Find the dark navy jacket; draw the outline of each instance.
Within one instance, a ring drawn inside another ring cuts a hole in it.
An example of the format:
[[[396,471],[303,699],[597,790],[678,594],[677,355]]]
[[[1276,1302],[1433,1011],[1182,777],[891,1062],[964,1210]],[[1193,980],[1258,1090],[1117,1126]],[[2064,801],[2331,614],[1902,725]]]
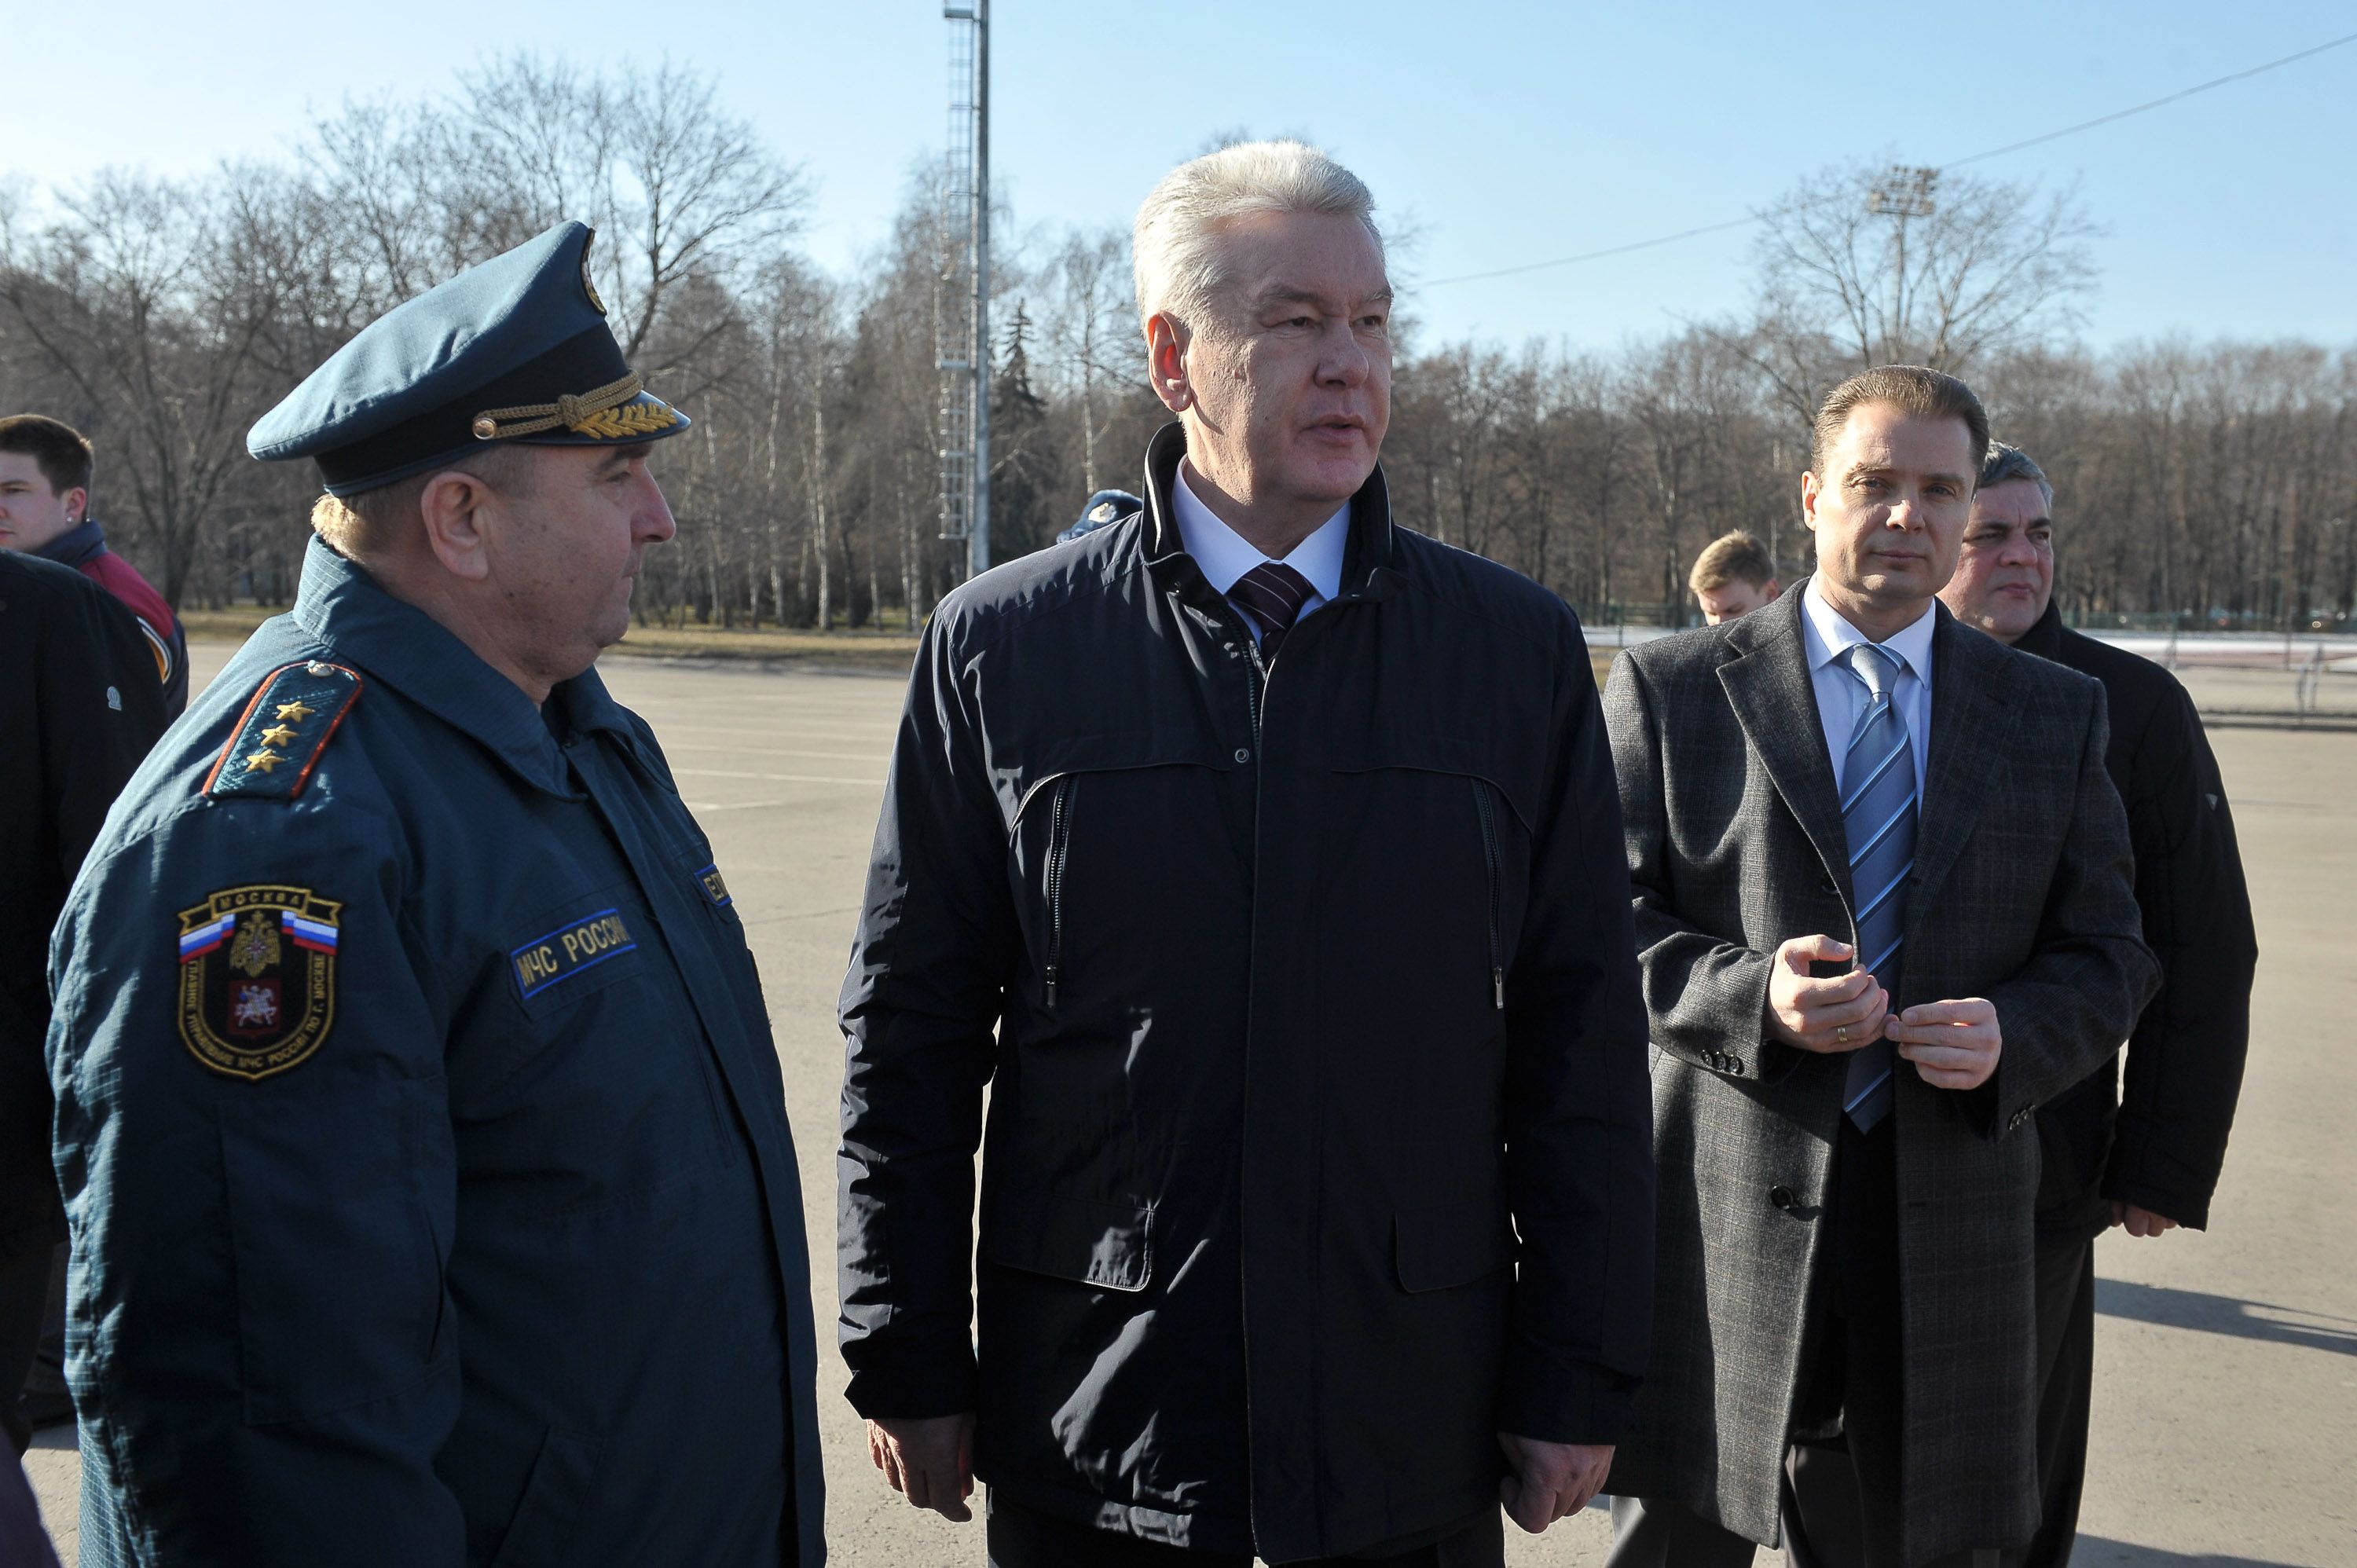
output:
[[[188,696],[188,671],[185,633],[169,604],[135,567],[109,548],[97,521],[89,519],[51,541],[37,553],[40,557],[73,568],[108,591],[130,610],[146,644],[162,688],[167,718],[177,718],[185,711]]]
[[[51,1007],[45,965],[50,932],[69,889],[114,799],[167,725],[159,689],[148,676],[147,649],[131,614],[100,587],[69,569],[15,552],[0,552],[0,805],[9,826],[0,836],[0,1260],[48,1250],[67,1233],[49,1157],[51,1103],[42,1049]]]
[[[436,624],[315,542],[293,613],[265,623],[133,780],[73,892],[54,948],[50,1068],[59,1103],[57,1161],[74,1236],[68,1348],[85,1455],[83,1562],[102,1565],[820,1563],[823,1549],[802,1209],[772,1039],[737,913],[646,725],[609,699],[594,671],[558,686],[544,713]]]
[[[2258,953],[2251,902],[2218,765],[2189,693],[2169,671],[2147,659],[2069,629],[2053,604],[2014,646],[2098,679],[2105,687],[2111,729],[2104,763],[2126,811],[2136,859],[2136,890],[2145,940],[2161,964],[2162,987],[2140,1015],[2122,1068],[2117,1055],[2072,1090],[2040,1107],[2038,1117],[2044,1158],[2039,1208],[2040,1237],[2063,1244],[2077,1243],[2107,1229],[2113,1200],[2136,1204],[2194,1229],[2205,1229],[2237,1104],[2250,1034],[2250,1000]]]
[[[1562,599],[1502,567],[1394,526],[1380,470],[1353,499],[1341,594],[1291,631],[1266,673],[1243,621],[1182,548],[1168,504],[1184,435],[1171,425],[1148,452],[1146,511],[982,575],[942,602],[923,640],[893,761],[843,1010],[849,1038],[840,1182],[841,1337],[857,1410],[886,1418],[977,1411],[976,1474],[1018,1503],[1141,1538],[1282,1561],[1406,1551],[1496,1511],[1501,1430],[1554,1442],[1613,1443],[1627,1422],[1650,1322],[1652,1167],[1645,1046],[1617,794],[1587,645]],[[973,1155],[983,1145],[977,1239]]]

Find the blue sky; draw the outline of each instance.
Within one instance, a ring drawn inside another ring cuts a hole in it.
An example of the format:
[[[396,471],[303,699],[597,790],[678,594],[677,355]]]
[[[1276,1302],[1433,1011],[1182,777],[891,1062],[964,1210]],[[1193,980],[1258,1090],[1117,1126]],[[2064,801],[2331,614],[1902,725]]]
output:
[[[2357,30],[2357,3],[2095,4],[1700,5],[1204,0],[1184,5],[1072,0],[996,0],[994,172],[1025,229],[1124,222],[1158,174],[1224,128],[1307,133],[1361,172],[1390,216],[1410,218],[1421,234],[1413,269],[1432,279],[1605,247],[1731,217],[1771,200],[1804,170],[1855,158],[1938,164],[2149,99]],[[809,171],[819,193],[807,246],[827,266],[852,270],[882,239],[912,158],[942,143],[946,42],[939,5],[906,0],[413,9],[269,3],[203,8],[117,0],[101,7],[45,6],[10,18],[0,170],[40,183],[70,183],[110,163],[176,173],[283,149],[345,95],[437,92],[482,55],[526,48],[597,65],[664,53],[718,77],[724,101]],[[2098,344],[2169,335],[2357,338],[2357,44],[2125,122],[1975,166],[1976,172],[2051,187],[2075,182],[2105,234],[2086,337]],[[1555,338],[1597,349],[1741,307],[1748,296],[1747,236],[1738,231],[1574,267],[1412,292],[1426,339]]]

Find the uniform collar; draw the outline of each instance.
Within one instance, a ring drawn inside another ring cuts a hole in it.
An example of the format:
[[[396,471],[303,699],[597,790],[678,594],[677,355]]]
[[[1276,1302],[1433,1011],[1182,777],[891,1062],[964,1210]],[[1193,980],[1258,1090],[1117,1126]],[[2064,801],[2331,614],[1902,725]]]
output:
[[[365,570],[315,538],[307,548],[292,617],[331,650],[480,743],[524,781],[551,793],[577,797],[557,741],[531,698],[431,617],[384,590]],[[593,670],[556,685],[550,698],[573,728],[630,731],[624,711],[610,698]]]
[[[1184,545],[1216,590],[1226,595],[1243,575],[1272,559],[1220,519],[1192,490],[1182,465],[1172,478],[1173,512]],[[1340,595],[1351,508],[1347,500],[1329,519],[1304,539],[1281,561],[1302,575],[1323,599],[1331,600]]]
[[[1809,665],[1813,671],[1846,653],[1850,647],[1873,640],[1841,616],[1822,596],[1819,578],[1813,574],[1803,589],[1803,616]],[[1937,598],[1928,600],[1917,619],[1878,645],[1895,656],[1928,687],[1931,681],[1933,632],[1937,623]]]
[[[55,537],[33,553],[40,558],[61,564],[77,567],[106,551],[104,537],[99,523],[93,519],[87,519]]]

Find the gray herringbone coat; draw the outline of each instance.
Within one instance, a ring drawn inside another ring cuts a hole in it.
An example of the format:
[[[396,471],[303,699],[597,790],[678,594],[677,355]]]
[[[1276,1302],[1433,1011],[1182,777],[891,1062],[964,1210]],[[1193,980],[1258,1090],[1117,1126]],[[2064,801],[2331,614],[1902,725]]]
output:
[[[1770,956],[1783,940],[1817,932],[1855,940],[1845,831],[1808,672],[1799,589],[1735,622],[1631,649],[1616,662],[1604,699],[1622,799],[1642,975],[1652,1023],[1658,1178],[1656,1323],[1636,1436],[1619,1450],[1610,1491],[1674,1499],[1763,1544],[1776,1541],[1779,1483],[1840,1112],[1846,1058],[1806,1054],[1762,1037]],[[2104,769],[2106,719],[2099,684],[1962,628],[1940,608],[1933,645],[1931,732],[1899,1005],[1977,996],[1996,1002],[2004,1051],[1991,1082],[1969,1093],[1932,1089],[1901,1059],[1895,1076],[1903,1330],[1905,1549],[1910,1563],[1966,1547],[2007,1548],[2028,1540],[2035,1526],[2032,1254],[2040,1154],[2030,1112],[2100,1065],[2128,1034],[2158,976],[2140,931],[2124,811]]]

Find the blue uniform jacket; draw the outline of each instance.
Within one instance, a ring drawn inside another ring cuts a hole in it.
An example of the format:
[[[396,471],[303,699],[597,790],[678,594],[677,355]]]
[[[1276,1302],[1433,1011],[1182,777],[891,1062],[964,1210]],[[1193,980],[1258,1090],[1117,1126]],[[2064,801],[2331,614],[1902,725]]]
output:
[[[293,613],[266,622],[135,777],[92,852],[54,941],[49,1065],[59,1101],[57,1160],[73,1235],[69,1369],[84,1423],[83,1562],[96,1565],[821,1563],[822,1498],[802,1207],[773,1042],[738,914],[646,724],[610,699],[594,671],[558,686],[544,712],[438,625],[314,542]]]

